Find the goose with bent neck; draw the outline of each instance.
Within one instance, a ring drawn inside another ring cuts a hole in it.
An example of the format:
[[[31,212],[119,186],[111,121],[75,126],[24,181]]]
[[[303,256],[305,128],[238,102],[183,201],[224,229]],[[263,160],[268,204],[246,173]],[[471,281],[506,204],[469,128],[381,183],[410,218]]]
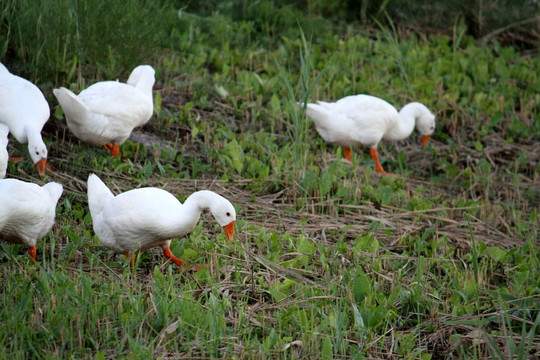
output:
[[[17,141],[23,144],[28,144],[28,150],[30,155],[40,174],[44,174],[48,167],[47,162],[47,148],[43,141],[41,134],[42,128],[49,118],[50,114],[50,109],[46,100],[43,94],[39,88],[27,80],[15,75],[11,74],[5,66],[0,63],[0,122],[8,126],[11,134],[15,137]]]
[[[184,235],[194,228],[199,221],[201,214],[204,210],[208,210],[212,209],[213,202],[223,200],[220,196],[213,192],[206,190],[202,190],[192,194],[187,198],[183,204],[178,201],[171,210],[168,218],[164,219],[164,224],[170,225],[163,228],[164,232],[162,235],[168,239]],[[148,191],[158,190],[160,189],[152,189]]]
[[[378,158],[377,145],[382,140],[398,141],[407,138],[412,132],[415,125],[422,136],[421,142],[424,147],[435,129],[435,117],[425,105],[417,102],[413,102],[406,105],[399,112],[387,102],[377,97],[362,94],[343,98],[333,103],[326,102],[310,103],[306,104],[306,114],[314,121],[317,131],[326,142],[346,148],[344,154],[348,161],[352,161],[350,148],[362,145],[370,146],[370,154],[375,162],[376,172],[387,174],[382,167]]]
[[[174,256],[170,250],[171,239],[182,236],[190,232],[197,224],[203,211],[208,209],[223,229],[228,240],[233,239],[236,214],[234,207],[227,199],[213,192],[205,190],[196,192],[189,196],[183,204],[173,195],[162,189],[151,187],[135,189],[114,196],[107,186],[95,175],[91,174],[88,179],[88,199],[94,230],[103,245],[118,253],[122,253],[130,257],[133,252],[141,251],[161,245],[165,257],[174,262],[179,266],[183,265],[184,261]]]

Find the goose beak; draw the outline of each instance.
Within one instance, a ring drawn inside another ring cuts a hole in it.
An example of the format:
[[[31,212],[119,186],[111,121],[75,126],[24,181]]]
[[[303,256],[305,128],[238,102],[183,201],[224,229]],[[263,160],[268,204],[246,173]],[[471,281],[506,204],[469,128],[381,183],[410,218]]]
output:
[[[422,147],[425,147],[427,145],[428,141],[429,140],[431,135],[423,135],[421,138],[421,143]]]
[[[47,160],[46,158],[42,158],[42,159],[35,163],[36,166],[40,175],[45,175],[45,173],[47,169],[49,170],[51,169],[50,165],[47,164]]]
[[[225,226],[223,226],[223,229],[225,233],[228,240],[228,241],[232,241],[234,233],[234,229],[235,221],[232,221],[232,222]]]

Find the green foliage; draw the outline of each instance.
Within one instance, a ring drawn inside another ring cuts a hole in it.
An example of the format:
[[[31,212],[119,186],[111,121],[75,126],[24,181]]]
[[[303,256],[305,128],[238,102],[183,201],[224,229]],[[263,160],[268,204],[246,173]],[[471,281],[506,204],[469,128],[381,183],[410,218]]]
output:
[[[148,1],[142,0],[110,1],[60,0],[52,2],[45,0],[31,1],[8,0],[1,3],[0,40],[1,48],[0,57],[12,71],[39,83],[51,81],[56,82],[81,82],[103,77],[109,79],[117,78],[120,73],[128,73],[151,55],[161,39],[167,34],[163,22],[173,9],[171,1]]]
[[[64,1],[10,1],[1,3],[0,57],[11,70],[37,82],[46,91],[56,84],[81,88],[97,80],[118,78],[143,61],[156,67],[158,80],[154,91],[155,116],[141,131],[154,135],[160,141],[146,145],[127,140],[121,147],[121,158],[108,158],[106,151],[77,141],[67,131],[56,103],[50,103],[54,114],[43,132],[54,171],[41,180],[63,181],[66,191],[58,205],[56,226],[38,244],[38,262],[30,262],[23,246],[0,244],[0,358],[360,358],[387,356],[417,358],[524,358],[538,350],[540,309],[536,300],[540,287],[538,247],[538,165],[534,144],[540,140],[539,59],[493,41],[479,44],[459,22],[448,36],[403,36],[398,18],[407,15],[402,1],[362,2],[213,1],[181,3],[165,1]],[[163,260],[159,250],[140,253],[132,272],[126,260],[98,244],[87,207],[84,181],[91,171],[109,178],[115,193],[146,185],[175,189],[181,183],[188,191],[176,193],[182,201],[194,189],[217,181],[237,207],[236,239],[230,244],[205,217],[186,238],[172,240],[171,250],[190,265],[209,264],[199,271],[181,270]],[[379,177],[365,148],[354,149],[353,165],[342,161],[342,149],[323,143],[299,103],[337,99],[354,93],[368,93],[386,99],[398,108],[410,101],[421,101],[436,113],[437,127],[429,147],[419,151],[416,138],[399,144],[384,142],[379,146],[383,166],[398,176]],[[412,3],[409,11],[434,23],[444,4]],[[9,174],[34,182],[32,165],[27,160],[9,165]],[[376,32],[342,20],[359,16],[364,23],[375,20],[381,25]],[[10,142],[10,154],[26,154],[26,146]],[[471,14],[487,14],[477,1]]]

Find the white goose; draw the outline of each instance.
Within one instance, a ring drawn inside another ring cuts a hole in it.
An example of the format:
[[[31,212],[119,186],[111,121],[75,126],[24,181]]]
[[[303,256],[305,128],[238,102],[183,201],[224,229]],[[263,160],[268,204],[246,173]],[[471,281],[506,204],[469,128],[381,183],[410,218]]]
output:
[[[8,161],[9,157],[7,149],[8,141],[9,128],[4,124],[0,123],[0,179],[5,178]]]
[[[27,80],[15,75],[11,74],[5,66],[0,63],[0,122],[8,126],[11,134],[15,137],[17,141],[24,144],[28,143],[28,151],[40,174],[44,174],[47,167],[47,149],[42,139],[41,132],[50,115],[50,109],[46,100],[39,88]]]
[[[37,184],[25,182],[15,179],[4,179],[0,181],[0,202],[3,204],[0,207],[0,239],[17,244],[24,244],[30,247],[27,251],[34,261],[36,257],[36,245],[37,241],[47,234],[53,225],[55,220],[56,205],[63,191],[62,185],[54,182],[48,183],[40,187]]]
[[[317,131],[326,142],[346,148],[343,155],[351,162],[351,147],[365,145],[370,147],[370,154],[375,162],[376,172],[386,173],[378,160],[377,145],[382,139],[397,141],[407,138],[412,132],[415,125],[422,136],[421,140],[422,146],[426,145],[435,128],[435,117],[426,106],[417,102],[413,102],[406,105],[398,112],[394,107],[387,102],[377,97],[366,95],[355,95],[343,98],[333,103],[319,101],[317,104],[308,103],[306,113],[315,123]]]
[[[58,100],[65,114],[68,127],[75,136],[83,141],[95,146],[104,146],[108,150],[112,152],[112,156],[116,156],[119,151],[119,147],[130,135],[133,129],[143,125],[151,118],[153,111],[153,105],[152,88],[155,82],[154,69],[148,65],[140,65],[133,70],[126,84],[115,81],[105,81],[96,83],[81,92],[78,96],[64,87],[52,90]]]
[[[145,250],[152,247],[161,246],[165,257],[180,266],[185,262],[174,256],[170,249],[171,239],[185,235],[193,229],[199,220],[201,212],[206,209],[210,210],[216,220],[222,227],[229,242],[233,238],[236,213],[232,204],[225,198],[213,192],[204,190],[192,193],[182,205],[176,197],[164,190],[158,188],[150,187],[131,190],[115,196],[96,174],[91,174],[88,179],[88,201],[94,230],[103,245],[118,253],[122,253],[131,258],[133,252]]]

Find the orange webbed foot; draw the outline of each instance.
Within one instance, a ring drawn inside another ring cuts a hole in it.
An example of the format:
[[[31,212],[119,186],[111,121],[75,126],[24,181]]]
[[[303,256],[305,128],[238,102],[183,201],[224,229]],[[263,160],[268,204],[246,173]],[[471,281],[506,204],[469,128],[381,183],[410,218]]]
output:
[[[115,157],[118,155],[119,151],[119,145],[114,145],[110,143],[109,144],[105,144],[104,147],[106,150],[111,152],[111,156]]]
[[[24,159],[21,157],[9,157],[9,160],[15,163],[21,162]]]
[[[373,148],[371,148],[370,151],[370,155],[374,161],[375,162],[375,166],[376,172],[386,175],[389,175],[396,176],[385,171],[379,161],[377,149]]]
[[[197,272],[203,269],[209,268],[207,264],[199,265],[201,264],[197,264],[190,268],[190,271],[195,272]]]

